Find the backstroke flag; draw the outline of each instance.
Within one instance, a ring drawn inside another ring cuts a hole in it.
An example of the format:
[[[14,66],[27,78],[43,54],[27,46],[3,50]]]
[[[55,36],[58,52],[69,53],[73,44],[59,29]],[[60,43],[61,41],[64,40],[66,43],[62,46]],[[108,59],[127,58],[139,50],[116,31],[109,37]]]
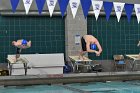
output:
[[[140,4],[134,4],[135,11],[138,23],[140,22]]]
[[[69,3],[70,3],[70,7],[72,12],[73,18],[75,18],[77,12],[80,2],[80,0],[70,0]]]
[[[124,8],[125,7],[126,14],[128,19],[128,22],[130,22],[131,16],[133,11],[134,5],[135,4],[125,4]]]
[[[116,14],[118,22],[120,21],[121,16],[124,6],[125,3],[113,2],[114,7]]]
[[[58,0],[59,5],[62,16],[63,17],[65,13],[67,6],[69,2],[69,0]]]
[[[46,0],[47,2],[48,9],[50,14],[50,17],[52,17],[53,12],[57,2],[57,0]]]
[[[36,4],[39,12],[40,15],[42,11],[46,0],[36,0]]]
[[[112,9],[113,5],[113,3],[112,2],[103,2],[104,10],[106,14],[106,18],[108,22]]]
[[[89,9],[90,9],[91,4],[91,0],[81,0],[81,3],[84,15],[85,19],[87,17]]]
[[[28,14],[30,7],[33,1],[34,0],[23,0],[23,3],[25,8],[26,14]]]
[[[19,2],[19,0],[10,0],[13,12],[15,12]]]
[[[103,1],[98,1],[92,0],[93,11],[95,15],[96,20],[96,22],[100,13],[101,7],[102,9]]]

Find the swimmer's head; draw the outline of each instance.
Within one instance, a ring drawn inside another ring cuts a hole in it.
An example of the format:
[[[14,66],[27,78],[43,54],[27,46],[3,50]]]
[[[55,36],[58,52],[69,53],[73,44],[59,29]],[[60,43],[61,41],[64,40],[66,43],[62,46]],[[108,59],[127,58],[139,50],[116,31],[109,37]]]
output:
[[[97,45],[95,44],[90,44],[90,49],[95,50],[96,50]]]
[[[22,45],[27,45],[27,40],[23,39],[22,41]]]

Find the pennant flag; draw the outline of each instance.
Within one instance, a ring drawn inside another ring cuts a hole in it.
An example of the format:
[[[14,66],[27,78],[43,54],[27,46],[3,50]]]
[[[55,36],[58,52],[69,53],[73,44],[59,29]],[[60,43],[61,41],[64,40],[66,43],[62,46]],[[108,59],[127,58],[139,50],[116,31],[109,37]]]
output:
[[[62,16],[63,17],[65,13],[67,6],[69,2],[69,0],[58,0],[59,5]]]
[[[98,1],[92,0],[93,11],[95,15],[96,20],[96,22],[100,13],[101,7],[102,9],[103,1]]]
[[[106,14],[106,18],[108,22],[112,9],[113,5],[113,3],[112,2],[103,2],[104,10]]]
[[[47,4],[50,15],[51,18],[53,13],[53,12],[57,2],[57,0],[47,0]]]
[[[30,7],[33,1],[34,0],[23,0],[23,3],[25,8],[26,14],[28,14]]]
[[[91,0],[81,0],[81,3],[84,15],[85,19],[87,17],[89,9],[90,9],[91,4]]]
[[[134,5],[135,4],[125,4],[124,8],[125,7],[126,14],[128,19],[128,22],[130,22],[131,16],[133,11]]]
[[[80,0],[70,0],[70,6],[72,13],[74,19],[75,17],[80,3]]]
[[[36,0],[37,7],[39,12],[40,15],[42,11],[45,3],[45,0]]]
[[[139,25],[140,19],[140,4],[134,4],[134,6],[137,18],[138,23]]]
[[[19,0],[10,0],[11,2],[11,4],[13,12],[15,12],[19,2]]]
[[[117,19],[119,23],[119,19],[120,21],[121,16],[124,6],[125,3],[123,3],[113,2],[115,11],[116,13]]]

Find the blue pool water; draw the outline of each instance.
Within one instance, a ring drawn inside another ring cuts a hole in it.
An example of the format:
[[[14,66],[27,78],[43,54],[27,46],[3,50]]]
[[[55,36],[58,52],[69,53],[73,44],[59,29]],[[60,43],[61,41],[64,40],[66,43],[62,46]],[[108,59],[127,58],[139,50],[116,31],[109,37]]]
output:
[[[48,86],[50,85],[35,85],[33,86],[16,86],[18,87],[14,86],[4,87],[0,87],[0,93],[75,93],[72,91],[59,86],[52,85]],[[77,93],[79,92],[74,92]]]
[[[60,85],[41,85],[25,86],[18,86],[16,87],[17,86],[2,87],[1,85],[0,89],[0,93],[140,93],[140,81],[129,81],[123,82],[119,81],[115,82],[114,81],[112,82],[105,82],[107,83],[99,82],[83,83],[72,84]]]
[[[79,89],[93,93],[140,93],[140,81],[132,81],[122,82],[116,81],[118,82],[109,82],[105,83],[99,82],[94,83],[80,84],[71,84],[71,86],[77,88],[75,89]]]

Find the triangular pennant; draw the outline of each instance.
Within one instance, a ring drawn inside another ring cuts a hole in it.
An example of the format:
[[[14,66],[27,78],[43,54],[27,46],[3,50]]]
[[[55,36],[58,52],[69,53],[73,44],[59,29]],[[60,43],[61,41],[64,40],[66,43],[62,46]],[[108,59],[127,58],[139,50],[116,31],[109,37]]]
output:
[[[81,0],[81,3],[84,15],[85,19],[87,17],[89,9],[90,9],[91,4],[91,0]]]
[[[74,19],[75,17],[80,3],[80,0],[70,0],[69,4],[70,2],[70,6],[72,13]]]
[[[93,11],[95,15],[96,20],[97,20],[100,13],[101,7],[102,9],[103,1],[98,1],[92,0]]]
[[[19,2],[19,0],[10,0],[11,2],[11,4],[13,12],[15,12]]]
[[[51,18],[53,13],[53,12],[57,2],[57,0],[47,0],[47,4],[50,15]]]
[[[23,3],[25,8],[26,14],[28,14],[30,7],[33,1],[34,0],[23,0]]]
[[[128,19],[128,22],[130,22],[131,16],[133,11],[134,5],[135,4],[125,4],[124,8],[125,7],[126,14]]]
[[[42,11],[46,0],[36,0],[36,4],[39,12],[40,15]]]
[[[113,3],[112,2],[103,2],[104,10],[106,14],[106,18],[108,22],[112,9],[113,5]]]
[[[67,6],[69,2],[69,0],[58,0],[59,5],[62,16],[63,17],[65,13]]]
[[[124,6],[125,3],[113,2],[115,11],[116,13],[117,18],[118,22],[119,22],[119,21],[121,17],[121,16]]]
[[[137,18],[138,24],[140,21],[140,4],[134,4],[134,6]]]

